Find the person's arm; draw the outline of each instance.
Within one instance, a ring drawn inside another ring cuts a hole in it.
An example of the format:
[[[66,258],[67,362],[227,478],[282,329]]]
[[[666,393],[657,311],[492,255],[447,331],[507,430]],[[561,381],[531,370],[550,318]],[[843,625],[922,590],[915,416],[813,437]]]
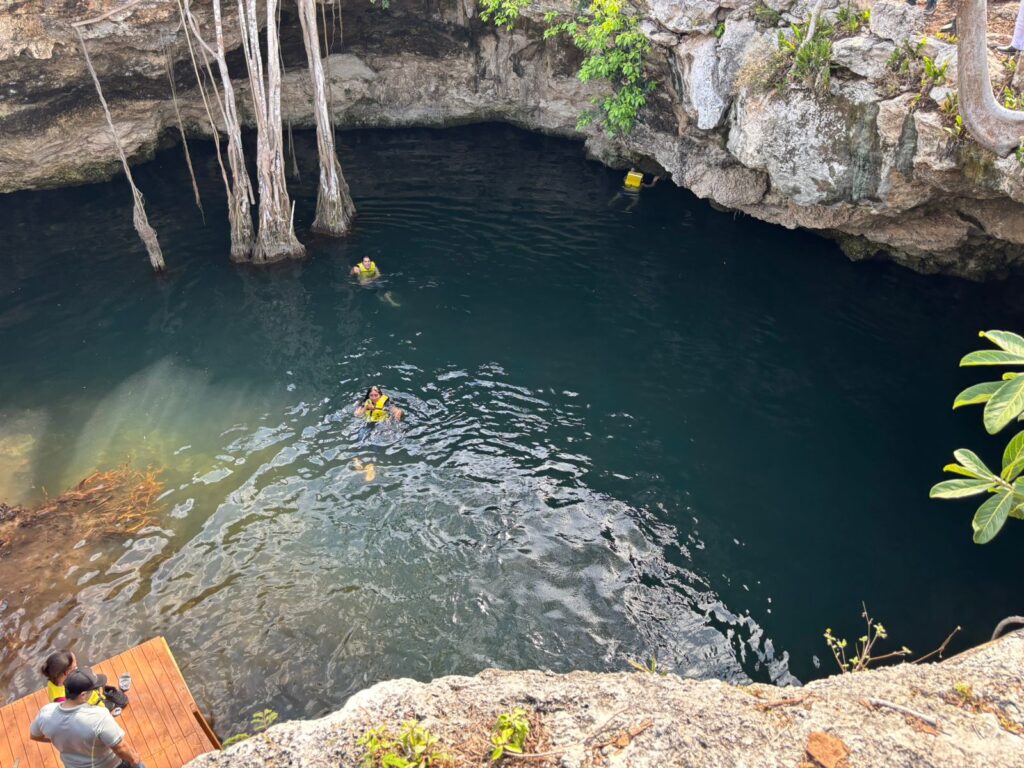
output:
[[[127,763],[134,768],[144,768],[144,764],[142,763],[139,754],[123,740],[121,742],[111,747],[111,749],[118,758]]]
[[[355,410],[355,416],[359,417],[364,415],[366,409],[364,405],[358,405]]]
[[[401,421],[404,416],[404,412],[402,409],[395,406],[390,406],[391,412],[392,417],[397,421]]]
[[[643,184],[642,187],[649,188],[655,186],[661,178],[661,176],[655,176],[652,181],[648,184]]]
[[[354,276],[358,276],[360,272],[360,270],[358,266],[353,266],[351,270],[350,269],[350,274]]]
[[[31,722],[29,731],[30,739],[34,741],[47,744],[51,743],[50,739],[43,735],[39,722],[39,718],[37,717]]]

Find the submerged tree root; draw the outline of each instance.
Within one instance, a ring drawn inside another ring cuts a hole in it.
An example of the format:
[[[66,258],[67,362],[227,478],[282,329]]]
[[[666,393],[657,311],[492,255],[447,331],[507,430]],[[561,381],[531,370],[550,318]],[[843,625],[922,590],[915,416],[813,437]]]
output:
[[[33,507],[0,505],[0,557],[7,558],[16,549],[30,543],[28,530],[45,526],[48,531],[58,530],[81,541],[114,534],[131,535],[156,521],[156,500],[163,490],[163,485],[158,479],[158,472],[150,468],[140,471],[126,464],[111,470],[93,472],[72,488]]]

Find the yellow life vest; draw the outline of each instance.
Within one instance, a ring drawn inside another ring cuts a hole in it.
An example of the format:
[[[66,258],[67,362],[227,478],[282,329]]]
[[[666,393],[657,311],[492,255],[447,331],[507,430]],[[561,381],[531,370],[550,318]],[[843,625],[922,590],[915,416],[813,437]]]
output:
[[[388,414],[384,407],[389,399],[387,395],[382,395],[375,403],[371,400],[367,399],[364,404],[364,416],[366,421],[372,423],[377,423],[386,421]]]
[[[66,698],[65,686],[61,685],[59,686],[48,680],[47,687],[47,691],[50,702],[64,701]],[[99,690],[94,691],[87,702],[93,706],[101,702],[101,694]]]
[[[632,170],[627,173],[624,182],[624,186],[628,189],[640,189],[643,179],[643,174]]]
[[[366,268],[361,260],[358,265],[359,269],[359,278],[369,279],[378,276],[378,271],[375,262],[371,261],[369,268]]]

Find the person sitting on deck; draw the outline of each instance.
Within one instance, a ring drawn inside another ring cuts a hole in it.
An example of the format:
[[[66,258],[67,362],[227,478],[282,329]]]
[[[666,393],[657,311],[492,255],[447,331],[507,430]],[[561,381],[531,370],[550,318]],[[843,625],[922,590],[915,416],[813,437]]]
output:
[[[362,418],[369,424],[376,424],[386,421],[389,417],[399,422],[404,416],[404,410],[389,404],[389,397],[383,394],[381,388],[375,385],[369,388],[363,404],[355,409],[355,415]]]
[[[362,281],[369,281],[380,277],[381,273],[374,261],[368,256],[364,256],[359,264],[353,267],[351,271],[352,275],[357,277]]]
[[[66,700],[45,705],[30,725],[30,738],[34,741],[53,745],[59,751],[64,768],[145,768],[137,752],[123,741],[125,734],[105,707],[89,704],[90,697],[106,685],[106,676],[97,675],[86,667],[81,667],[67,675],[64,682]]]

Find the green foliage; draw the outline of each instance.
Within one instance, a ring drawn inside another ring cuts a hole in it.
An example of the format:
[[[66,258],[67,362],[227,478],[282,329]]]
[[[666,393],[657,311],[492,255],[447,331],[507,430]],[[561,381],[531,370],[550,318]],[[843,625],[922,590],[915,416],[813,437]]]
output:
[[[485,22],[493,22],[496,26],[511,29],[523,10],[528,6],[531,0],[478,0],[481,9],[480,18]]]
[[[959,477],[938,483],[930,491],[930,498],[952,499],[983,495],[988,496],[976,510],[972,523],[974,543],[986,544],[999,533],[1008,518],[1024,519],[1024,434],[1021,430],[1010,440],[1003,452],[1001,470],[996,474],[973,452],[962,448],[954,452],[955,463],[946,465],[943,470]],[[985,382],[968,387],[955,398],[953,408],[971,405],[983,405],[983,423],[988,434],[997,434],[1010,424],[1024,419],[1024,374],[1011,371],[1003,373],[1000,380]],[[960,367],[1001,365],[1024,366],[1024,337],[1005,331],[981,331],[980,336],[993,343],[997,348],[980,350],[965,355],[960,362]]]
[[[390,5],[390,0],[370,0],[371,5],[376,5],[379,3],[380,7],[385,10],[389,9]]]
[[[758,0],[754,8],[753,14],[755,22],[766,27],[777,27],[781,20],[781,14],[768,6],[762,0]]]
[[[945,85],[948,65],[948,61],[938,66],[931,57],[923,56],[922,59],[923,71],[921,77],[921,87],[922,91],[929,90],[935,86]]]
[[[629,665],[638,671],[653,674],[657,674],[661,676],[666,676],[669,671],[659,666],[658,660],[653,654],[647,662],[641,662],[628,658],[626,660]]]
[[[650,42],[639,29],[639,19],[635,14],[626,12],[624,0],[589,0],[589,4],[573,17],[559,22],[559,13],[553,10],[545,15],[545,20],[551,25],[544,33],[545,38],[566,34],[585,55],[578,76],[581,81],[605,80],[612,84],[613,92],[609,97],[595,99],[593,103],[599,107],[599,122],[608,134],[614,136],[629,133],[635,125],[639,112],[646,103],[646,96],[656,86],[645,77],[645,59],[651,48]],[[578,123],[579,129],[587,125],[595,118],[594,112],[586,112]]]
[[[1016,110],[1024,110],[1024,95],[1014,91],[1008,86],[1004,86],[1003,97],[1003,104],[1007,109]]]
[[[506,752],[517,754],[522,754],[530,731],[530,727],[525,709],[517,707],[510,711],[500,714],[497,719],[491,737],[491,743],[493,747],[490,757],[492,763],[500,760]]]
[[[224,741],[222,746],[227,747],[232,745],[249,739],[255,735],[266,730],[278,720],[278,713],[271,709],[266,709],[252,714],[250,728],[252,733],[245,732],[234,735]]]
[[[949,93],[939,105],[939,110],[943,120],[943,130],[948,136],[953,147],[957,146],[967,141],[968,137],[959,110],[958,97],[957,93]]]
[[[823,18],[819,18],[811,39],[807,38],[810,31],[810,18],[799,24],[791,24],[789,30],[778,32],[778,49],[791,61],[788,73],[789,81],[806,84],[821,93],[827,92],[830,80],[832,57],[832,41],[835,31],[834,27]]]
[[[913,75],[913,70],[919,68],[923,50],[927,42],[927,38],[923,38],[915,44],[907,40],[894,50],[887,60],[887,66],[893,72],[899,75]]]
[[[836,13],[836,25],[838,32],[846,36],[850,36],[856,34],[860,29],[868,24],[870,20],[870,9],[859,11],[849,5],[839,7]]]
[[[714,36],[719,39],[725,34],[726,25],[724,21],[717,24],[713,32]]]
[[[870,665],[885,660],[910,655],[912,651],[904,646],[899,650],[876,656],[871,655],[877,641],[887,639],[888,635],[887,631],[881,623],[876,623],[870,616],[864,606],[862,614],[867,626],[866,634],[859,638],[854,647],[855,655],[847,657],[848,640],[834,636],[831,629],[827,628],[824,635],[826,642],[842,673],[862,671],[868,669]]]
[[[396,738],[385,724],[366,731],[357,741],[357,745],[365,749],[361,762],[362,768],[428,768],[451,765],[452,761],[450,756],[437,750],[438,737],[432,734],[417,721],[405,721]]]

